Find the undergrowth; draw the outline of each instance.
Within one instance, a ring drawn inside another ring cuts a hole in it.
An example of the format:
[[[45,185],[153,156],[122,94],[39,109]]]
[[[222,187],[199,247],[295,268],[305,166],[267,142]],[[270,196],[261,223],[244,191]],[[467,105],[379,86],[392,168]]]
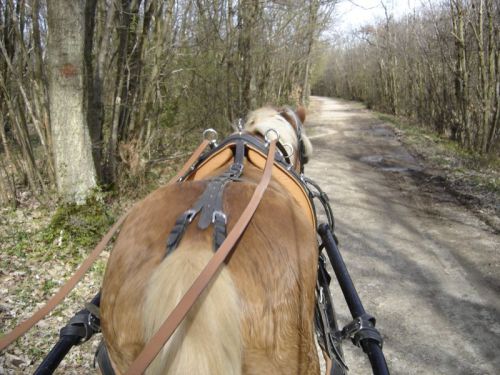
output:
[[[83,205],[63,204],[42,205],[33,201],[30,205],[16,209],[0,208],[0,241],[2,250],[0,256],[0,336],[8,332],[21,320],[25,318],[44,302],[48,300],[66,281],[114,222],[116,214],[120,209],[116,197],[96,191]],[[104,251],[78,285],[54,311],[8,349],[9,355],[0,358],[0,374],[3,368],[17,369],[15,373],[31,373],[56,340],[58,331],[100,288],[109,252]],[[70,365],[63,364],[61,368],[71,368],[79,357],[85,356],[85,369],[79,373],[90,373],[90,369],[95,343],[90,346],[72,352],[68,357]]]
[[[377,113],[378,119],[393,124],[402,141],[412,153],[424,159],[429,166],[441,172],[452,189],[462,195],[477,197],[481,203],[482,208],[493,211],[496,216],[500,216],[500,157],[496,155],[483,156],[460,147],[458,143],[441,136],[422,125],[418,125],[406,118],[392,116],[387,114]]]
[[[52,212],[47,212],[34,217],[26,213],[19,223],[12,223],[8,230],[0,234],[4,250],[7,254],[23,258],[29,257],[31,260],[46,259],[56,256],[61,259],[76,261],[80,259],[87,249],[95,245],[113,223],[115,218],[106,206],[103,200],[96,195],[92,195],[83,205],[71,204],[63,204],[59,206]],[[26,226],[26,221],[33,222],[33,226]],[[48,223],[46,217],[50,217]]]
[[[459,163],[468,168],[483,168],[500,170],[500,156],[491,154],[489,155],[481,155],[461,147],[458,143],[447,138],[439,135],[435,132],[406,118],[401,117],[397,117],[390,115],[381,113],[377,113],[378,118],[383,121],[388,122],[394,125],[400,130],[404,131],[407,140],[413,144],[417,143],[421,145],[425,145],[431,142],[436,146],[431,149],[433,155],[427,155],[433,157],[433,161],[447,167],[450,163],[450,157],[453,157],[452,166],[457,166]]]
[[[104,233],[106,228],[113,224],[114,218],[107,210],[103,201],[92,195],[84,205],[70,204],[66,204],[58,207],[53,216],[49,225],[42,232],[42,238],[46,244],[52,244],[56,241],[59,243],[71,243],[78,247],[87,247],[93,245]]]

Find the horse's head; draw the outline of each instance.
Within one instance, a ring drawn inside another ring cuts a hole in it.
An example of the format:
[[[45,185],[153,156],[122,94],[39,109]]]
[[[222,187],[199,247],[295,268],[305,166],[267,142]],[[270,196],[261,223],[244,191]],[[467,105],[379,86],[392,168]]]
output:
[[[278,109],[271,107],[264,107],[249,113],[247,120],[244,127],[245,131],[265,137],[267,132],[271,129],[275,130],[279,135],[279,141],[286,152],[288,157],[293,161],[294,168],[298,171],[302,171],[304,165],[308,160],[312,153],[312,144],[306,135],[303,127],[303,123],[305,119],[305,110],[302,106],[295,112],[288,108]]]

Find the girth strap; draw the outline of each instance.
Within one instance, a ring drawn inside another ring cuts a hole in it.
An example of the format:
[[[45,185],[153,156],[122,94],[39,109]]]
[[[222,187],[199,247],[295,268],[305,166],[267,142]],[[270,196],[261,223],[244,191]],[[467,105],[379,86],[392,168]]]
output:
[[[245,148],[244,142],[239,142],[235,144],[234,161],[227,171],[222,174],[211,179],[205,190],[192,208],[182,213],[177,219],[167,239],[166,251],[165,256],[166,256],[176,249],[180,242],[187,227],[200,212],[198,227],[203,230],[214,224],[214,250],[217,250],[224,240],[226,236],[226,228],[227,218],[223,211],[223,197],[225,186],[231,181],[237,181],[243,172],[243,163]]]
[[[188,210],[183,213],[177,218],[173,228],[170,233],[167,239],[166,252],[165,256],[171,252],[177,247],[181,240],[186,229],[188,224],[193,220],[196,213],[192,210]]]

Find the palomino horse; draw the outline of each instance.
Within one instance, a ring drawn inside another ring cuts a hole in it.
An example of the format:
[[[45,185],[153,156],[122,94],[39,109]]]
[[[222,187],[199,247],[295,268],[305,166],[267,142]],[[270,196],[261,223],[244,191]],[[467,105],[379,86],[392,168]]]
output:
[[[273,177],[255,214],[230,257],[146,372],[150,374],[319,374],[319,362],[315,345],[313,320],[318,256],[315,229],[294,197]],[[122,228],[109,260],[103,283],[101,305],[101,321],[105,342],[116,374],[124,373],[151,337],[155,333],[213,255],[212,229],[201,230],[195,225],[189,225],[177,249],[165,257],[166,240],[178,217],[193,205],[203,192],[210,178],[221,174],[230,164],[226,165],[212,172],[202,180],[170,184],[153,192],[133,209]],[[243,132],[263,137],[270,128],[279,132],[281,142],[292,147],[295,159],[294,168],[300,170],[299,154],[311,155],[312,146],[302,131],[301,137],[303,146],[299,146],[297,116],[303,121],[306,113],[300,109],[295,116],[267,107],[251,112]],[[262,174],[261,170],[246,160],[242,177],[227,184],[224,189],[223,204],[229,231],[242,212]]]

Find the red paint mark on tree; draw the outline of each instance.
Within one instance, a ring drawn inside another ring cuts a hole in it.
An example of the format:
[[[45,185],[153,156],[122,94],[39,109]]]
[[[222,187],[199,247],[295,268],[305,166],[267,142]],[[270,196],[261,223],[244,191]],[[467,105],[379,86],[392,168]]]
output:
[[[61,74],[64,78],[69,78],[77,75],[77,68],[75,65],[67,63],[68,64],[61,65],[63,66],[59,69]]]

